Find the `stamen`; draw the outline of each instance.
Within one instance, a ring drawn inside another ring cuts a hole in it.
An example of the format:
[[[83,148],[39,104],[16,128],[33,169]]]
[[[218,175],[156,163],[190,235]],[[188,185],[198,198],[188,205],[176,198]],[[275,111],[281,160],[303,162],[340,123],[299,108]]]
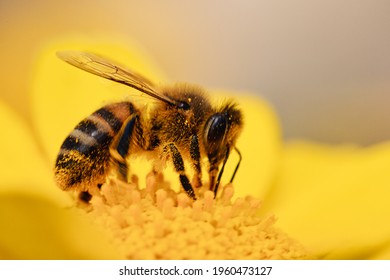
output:
[[[98,223],[102,225],[102,230],[106,230],[123,257],[129,259],[302,259],[310,257],[307,251],[297,242],[275,227],[276,218],[272,215],[262,217],[258,214],[261,202],[251,197],[233,199],[234,191],[232,184],[225,186],[220,196],[216,200],[212,191],[199,189],[198,195],[199,199],[195,201],[191,199],[183,192],[177,193],[165,187],[170,184],[163,181],[163,177],[152,173],[146,179],[146,188],[141,189],[135,184],[118,183],[115,179],[110,180],[101,187],[101,197],[95,196],[91,199],[92,210],[87,213]]]

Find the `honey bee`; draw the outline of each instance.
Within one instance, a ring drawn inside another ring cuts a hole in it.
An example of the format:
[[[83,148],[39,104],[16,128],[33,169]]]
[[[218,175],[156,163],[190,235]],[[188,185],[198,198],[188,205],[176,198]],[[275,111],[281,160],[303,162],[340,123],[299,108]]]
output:
[[[57,157],[54,170],[56,182],[61,189],[78,191],[80,200],[87,202],[97,193],[112,168],[117,171],[118,178],[127,182],[129,169],[128,158],[143,153],[151,153],[154,160],[152,171],[160,174],[165,165],[161,164],[168,160],[172,161],[174,169],[177,173],[182,187],[189,197],[196,200],[195,189],[202,186],[202,159],[208,157],[209,188],[216,196],[225,165],[233,149],[238,153],[239,159],[230,181],[232,182],[241,161],[241,154],[235,146],[243,124],[242,112],[234,101],[230,100],[219,106],[212,106],[203,89],[197,86],[182,84],[157,89],[152,82],[138,74],[110,60],[88,52],[72,51],[57,52],[57,56],[69,64],[93,74],[128,86],[155,99],[143,107],[127,101],[108,104],[94,112],[79,123],[63,142]],[[184,159],[188,161],[193,169],[193,178],[191,183],[186,173]]]

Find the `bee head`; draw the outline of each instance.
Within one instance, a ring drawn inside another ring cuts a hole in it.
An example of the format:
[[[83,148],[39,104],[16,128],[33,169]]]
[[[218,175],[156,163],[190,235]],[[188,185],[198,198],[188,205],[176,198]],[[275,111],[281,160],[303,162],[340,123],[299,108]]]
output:
[[[229,156],[230,150],[234,147],[242,126],[242,112],[237,108],[236,104],[229,102],[221,107],[217,112],[209,117],[205,124],[203,134],[204,145],[210,164],[210,172],[214,169],[218,170],[218,165]]]

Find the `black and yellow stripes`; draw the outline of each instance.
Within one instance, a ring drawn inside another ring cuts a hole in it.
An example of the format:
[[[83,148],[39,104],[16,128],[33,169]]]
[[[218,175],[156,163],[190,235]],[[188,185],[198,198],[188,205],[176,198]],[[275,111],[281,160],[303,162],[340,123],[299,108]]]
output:
[[[76,188],[87,190],[87,185],[103,183],[110,163],[110,147],[116,135],[117,135],[126,119],[133,114],[135,110],[132,104],[128,102],[112,103],[97,110],[91,115],[80,122],[64,141],[61,147],[56,161],[55,170],[55,178],[60,187],[65,190]]]

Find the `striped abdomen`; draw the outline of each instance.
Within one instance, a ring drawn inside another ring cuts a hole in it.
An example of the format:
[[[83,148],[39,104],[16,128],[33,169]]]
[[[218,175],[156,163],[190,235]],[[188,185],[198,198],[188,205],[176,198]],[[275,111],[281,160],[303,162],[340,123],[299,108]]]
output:
[[[121,102],[108,105],[96,111],[91,115],[80,122],[65,140],[62,145],[58,154],[55,166],[55,179],[60,188],[64,190],[69,190],[73,189],[81,191],[88,191],[89,189],[105,182],[105,178],[109,169],[110,161],[110,153],[109,148],[114,138],[118,133],[124,122],[135,110],[132,104],[128,102]]]

